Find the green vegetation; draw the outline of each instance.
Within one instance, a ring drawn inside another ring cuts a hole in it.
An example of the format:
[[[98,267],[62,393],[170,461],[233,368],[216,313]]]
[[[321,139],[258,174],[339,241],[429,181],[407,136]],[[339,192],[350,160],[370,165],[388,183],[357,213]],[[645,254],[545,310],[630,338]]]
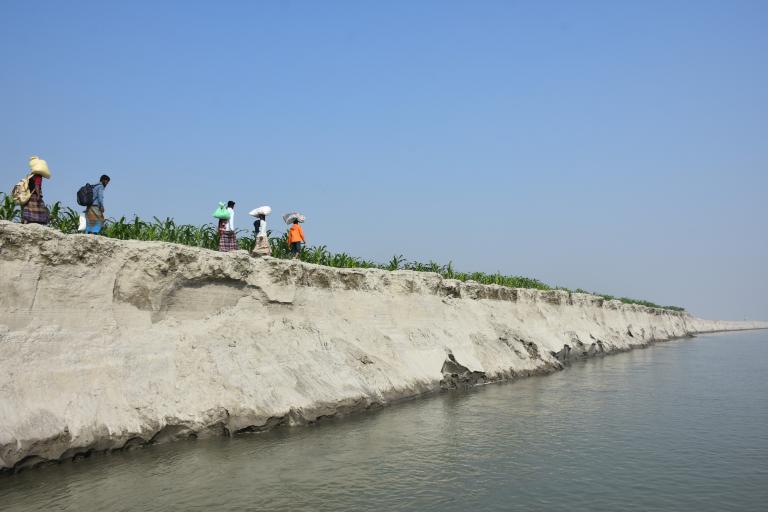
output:
[[[498,273],[490,274],[479,272],[469,273],[456,271],[450,262],[445,266],[432,261],[425,263],[408,261],[401,255],[395,255],[389,262],[382,264],[352,256],[345,253],[332,253],[325,245],[305,248],[300,258],[305,262],[337,268],[375,268],[392,271],[399,270],[409,270],[421,272],[434,272],[446,278],[516,288],[525,288],[543,290],[562,290],[572,293],[589,293],[611,300],[615,299],[627,304],[635,304],[683,312],[684,308],[673,306],[660,306],[652,302],[585,291],[581,289],[571,290],[561,287],[552,287],[538,280],[521,276],[509,276]],[[124,217],[109,220],[103,232],[105,236],[125,240],[160,241],[217,250],[218,246],[218,232],[214,225],[195,226],[187,224],[178,225],[170,218],[163,220],[155,218],[150,223],[135,216],[129,220]],[[50,226],[66,233],[76,233],[79,222],[79,212],[69,207],[64,207],[58,202],[50,206],[51,217]],[[20,220],[20,210],[10,196],[0,193],[0,219],[15,221]],[[289,259],[287,235],[273,237],[270,232],[270,243],[273,257]],[[238,230],[238,245],[240,249],[249,250],[253,247],[254,238],[246,236]]]
[[[20,209],[11,196],[4,194],[0,193],[2,196],[2,202],[0,202],[0,220],[18,221],[20,217]]]

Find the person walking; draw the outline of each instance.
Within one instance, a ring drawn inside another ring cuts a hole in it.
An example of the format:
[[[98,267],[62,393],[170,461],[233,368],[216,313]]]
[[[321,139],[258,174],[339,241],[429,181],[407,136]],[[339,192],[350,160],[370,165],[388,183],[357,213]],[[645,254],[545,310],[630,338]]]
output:
[[[110,177],[105,174],[100,177],[98,184],[92,186],[93,196],[93,200],[89,206],[85,209],[86,226],[85,233],[96,234],[100,234],[103,228],[105,218],[104,215],[105,211],[104,204],[104,192],[106,187],[110,182]]]
[[[237,250],[237,244],[234,221],[234,213],[235,201],[228,201],[227,208],[229,215],[229,219],[219,219],[218,229],[219,233],[219,251],[224,252],[228,252]]]
[[[288,233],[288,242],[291,254],[293,259],[299,259],[302,248],[302,244],[306,243],[302,227],[300,226],[299,219],[295,217]]]
[[[268,238],[266,216],[264,213],[257,214],[257,219],[254,223],[255,235],[255,245],[252,252],[252,255],[257,256],[271,256],[271,249]]]
[[[29,176],[27,185],[31,195],[25,204],[22,205],[21,216],[21,223],[26,224],[33,223],[47,225],[50,219],[50,212],[43,200],[42,185],[43,178],[50,178],[50,173],[46,161],[34,156],[29,159],[29,165],[31,173]]]

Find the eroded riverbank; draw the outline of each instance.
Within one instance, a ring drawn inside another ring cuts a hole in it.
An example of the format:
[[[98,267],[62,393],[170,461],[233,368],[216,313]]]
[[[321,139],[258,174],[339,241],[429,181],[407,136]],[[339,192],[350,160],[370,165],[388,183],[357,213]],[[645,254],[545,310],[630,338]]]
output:
[[[553,371],[570,359],[607,354],[699,332],[760,327],[764,324],[708,321],[677,312],[623,304],[584,294],[513,289],[447,280],[433,274],[331,268],[268,258],[256,260],[242,252],[225,254],[170,244],[122,241],[79,235],[64,235],[43,227],[0,224],[0,468],[12,470],[100,451],[116,450],[181,438],[229,435],[313,422],[320,418],[381,405],[426,392]]]

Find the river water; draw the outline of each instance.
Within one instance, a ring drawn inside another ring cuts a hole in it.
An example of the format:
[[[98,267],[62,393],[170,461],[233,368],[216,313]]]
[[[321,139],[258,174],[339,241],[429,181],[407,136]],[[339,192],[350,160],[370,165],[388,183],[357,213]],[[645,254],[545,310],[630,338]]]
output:
[[[496,510],[685,511],[768,510],[768,330],[703,336],[656,345],[650,348],[579,363],[557,374],[414,400],[372,413],[323,422],[317,425],[230,439],[186,441],[129,452],[102,455],[0,477],[0,511],[38,511],[339,510]]]

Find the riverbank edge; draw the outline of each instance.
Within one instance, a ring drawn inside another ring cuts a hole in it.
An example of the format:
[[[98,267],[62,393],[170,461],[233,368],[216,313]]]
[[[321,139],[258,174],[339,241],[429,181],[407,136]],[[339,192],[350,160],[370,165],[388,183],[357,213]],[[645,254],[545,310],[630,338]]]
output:
[[[221,435],[230,436],[261,432],[280,427],[312,424],[327,418],[345,416],[444,391],[549,374],[561,370],[574,361],[613,354],[693,335],[766,327],[739,327],[732,322],[729,328],[693,330],[693,326],[718,323],[695,319],[686,314],[634,305],[626,305],[583,294],[570,294],[559,290],[547,291],[512,289],[474,283],[455,283],[437,276],[406,271],[391,273],[379,270],[356,270],[319,268],[315,265],[277,260],[253,260],[241,254],[223,254],[157,242],[128,242],[77,235],[53,234],[45,228],[0,225],[0,235],[17,234],[15,243],[0,237],[0,249],[12,249],[0,252],[3,257],[22,258],[28,262],[40,259],[49,272],[58,265],[66,268],[84,254],[83,245],[112,258],[123,257],[137,258],[136,251],[155,253],[164,249],[176,263],[186,258],[188,263],[200,260],[210,265],[197,270],[215,270],[214,279],[231,279],[236,273],[251,278],[242,265],[261,265],[256,271],[274,274],[268,283],[260,283],[263,300],[270,304],[291,304],[291,299],[279,299],[280,293],[267,285],[312,287],[362,291],[367,294],[382,293],[390,288],[407,289],[407,293],[444,297],[443,301],[501,301],[525,304],[540,303],[557,311],[561,308],[595,308],[621,312],[642,313],[650,318],[678,317],[684,326],[685,335],[647,339],[638,338],[628,328],[623,340],[628,346],[618,346],[597,340],[589,346],[572,347],[566,342],[559,351],[543,355],[535,369],[516,370],[512,368],[490,372],[473,370],[456,359],[449,351],[441,369],[442,378],[407,387],[392,387],[376,398],[363,396],[332,401],[317,401],[309,406],[290,409],[286,414],[272,416],[256,423],[224,408],[216,412],[217,418],[202,426],[198,423],[154,425],[149,423],[129,436],[115,436],[108,432],[88,444],[73,444],[67,428],[51,437],[30,440],[23,450],[28,454],[0,472],[7,474],[38,466],[86,457],[96,453],[115,452],[158,444],[182,438]],[[134,296],[120,290],[116,279],[113,296],[130,301]],[[59,455],[43,456],[42,452]]]
[[[768,330],[768,326],[755,328],[727,329],[704,331],[663,339],[650,340],[628,348],[614,347],[600,353],[571,356],[569,352],[558,356],[559,364],[548,365],[531,371],[521,372],[512,371],[489,378],[478,378],[470,371],[463,373],[445,373],[445,378],[433,387],[399,393],[381,401],[361,401],[357,403],[331,406],[318,404],[318,411],[325,411],[310,420],[306,420],[309,411],[305,410],[297,414],[294,410],[281,417],[270,417],[263,426],[247,428],[232,432],[225,428],[219,430],[214,426],[169,437],[160,436],[158,431],[155,437],[145,442],[126,442],[124,446],[99,450],[86,447],[75,449],[76,453],[56,459],[36,460],[23,460],[9,468],[0,468],[0,477],[6,478],[24,471],[63,464],[95,456],[148,448],[158,444],[163,444],[185,438],[196,439],[202,434],[209,434],[227,437],[247,436],[285,428],[299,428],[316,424],[320,422],[362,414],[385,408],[396,407],[402,403],[420,399],[426,399],[437,394],[461,391],[496,384],[508,384],[526,378],[547,376],[557,372],[566,370],[571,364],[647,348],[659,344],[685,339],[694,339],[700,335],[757,330]]]

